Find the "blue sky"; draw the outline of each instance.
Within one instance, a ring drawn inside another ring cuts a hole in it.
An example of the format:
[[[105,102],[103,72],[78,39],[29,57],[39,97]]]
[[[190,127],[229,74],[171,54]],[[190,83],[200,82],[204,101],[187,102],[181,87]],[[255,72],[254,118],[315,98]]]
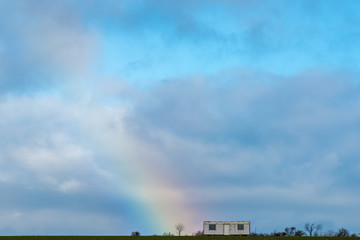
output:
[[[269,233],[290,226],[301,228],[308,222],[323,223],[324,231],[344,227],[353,232],[360,232],[360,195],[358,190],[360,179],[359,147],[360,137],[360,94],[359,90],[360,32],[358,28],[360,3],[353,1],[202,0],[198,1],[126,0],[113,1],[77,0],[48,1],[0,0],[0,216],[0,234],[8,235],[57,234],[116,234],[127,235],[136,230],[144,234],[159,234],[175,231],[174,224],[183,222],[187,235],[201,230],[203,220],[251,220],[253,230]]]

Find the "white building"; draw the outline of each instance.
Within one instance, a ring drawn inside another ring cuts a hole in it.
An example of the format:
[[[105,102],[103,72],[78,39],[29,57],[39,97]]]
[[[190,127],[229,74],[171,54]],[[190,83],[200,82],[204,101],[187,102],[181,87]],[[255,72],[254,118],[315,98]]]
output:
[[[204,235],[250,235],[250,221],[204,221],[203,228]]]

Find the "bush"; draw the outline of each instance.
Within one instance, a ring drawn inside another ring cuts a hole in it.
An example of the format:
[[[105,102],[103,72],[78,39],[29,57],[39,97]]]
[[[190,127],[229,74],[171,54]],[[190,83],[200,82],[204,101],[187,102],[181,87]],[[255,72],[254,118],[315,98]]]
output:
[[[132,232],[131,235],[132,236],[140,236],[140,232],[138,231],[134,231],[136,232]]]
[[[348,230],[344,228],[340,228],[337,235],[339,237],[349,237],[350,235]]]

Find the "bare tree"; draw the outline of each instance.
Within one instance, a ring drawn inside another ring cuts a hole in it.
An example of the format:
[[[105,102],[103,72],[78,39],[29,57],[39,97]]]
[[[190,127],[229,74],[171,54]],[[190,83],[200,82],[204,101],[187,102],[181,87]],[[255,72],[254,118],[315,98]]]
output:
[[[332,230],[329,230],[325,232],[324,231],[323,236],[327,236],[332,237],[330,236],[335,236],[338,234]]]
[[[178,234],[178,236],[180,236],[182,231],[185,229],[184,225],[181,223],[179,223],[175,225],[175,228]]]
[[[316,224],[312,223],[314,224],[306,223],[304,227],[304,230],[309,233],[309,236],[312,236],[314,228],[314,225]]]
[[[317,236],[319,235],[319,232],[322,228],[322,224],[318,224],[316,225],[315,226],[315,231],[314,235]]]
[[[309,236],[313,236],[313,233],[317,236],[319,232],[322,228],[322,224],[308,223],[306,223],[304,227],[304,230],[309,233]]]
[[[288,236],[294,236],[296,231],[296,228],[294,227],[286,227],[284,230],[283,234],[281,235]]]
[[[305,232],[301,230],[297,230],[295,233],[295,236],[304,236],[305,234]]]
[[[349,237],[350,235],[348,230],[344,228],[340,228],[338,231],[337,236],[340,237]]]

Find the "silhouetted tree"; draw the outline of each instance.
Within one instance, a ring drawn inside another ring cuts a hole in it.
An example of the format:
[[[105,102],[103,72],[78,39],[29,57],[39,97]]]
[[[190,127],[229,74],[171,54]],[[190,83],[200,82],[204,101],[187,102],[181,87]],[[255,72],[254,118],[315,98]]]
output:
[[[285,236],[289,236],[290,228],[286,227],[284,230],[283,234],[281,235]]]
[[[329,237],[334,236],[335,236],[338,234],[336,233],[332,230],[329,230],[325,232],[324,231],[323,236],[331,236]]]
[[[340,237],[349,237],[350,235],[348,230],[344,228],[340,228],[338,231],[337,236]]]
[[[295,236],[303,236],[307,234],[305,232],[301,230],[297,230],[295,233]]]
[[[275,231],[270,235],[275,236],[280,236],[283,234],[281,232],[277,232]]]
[[[138,231],[134,232],[133,233],[132,231],[131,236],[140,236],[140,232]]]
[[[178,234],[178,236],[180,236],[182,231],[185,229],[184,225],[181,223],[179,223],[175,225],[175,228]]]
[[[315,226],[315,230],[314,235],[317,236],[319,235],[319,232],[322,228],[322,224],[318,224]]]
[[[197,232],[193,234],[196,236],[202,236],[203,235],[203,231],[199,231],[201,230],[197,231]]]
[[[306,223],[304,227],[305,231],[309,233],[309,236],[313,236],[313,233],[317,236],[319,232],[322,228],[322,224],[308,223]]]
[[[296,228],[294,227],[289,227],[291,228],[287,227],[286,227],[284,232],[285,234],[285,236],[294,236],[295,232],[296,232]]]

